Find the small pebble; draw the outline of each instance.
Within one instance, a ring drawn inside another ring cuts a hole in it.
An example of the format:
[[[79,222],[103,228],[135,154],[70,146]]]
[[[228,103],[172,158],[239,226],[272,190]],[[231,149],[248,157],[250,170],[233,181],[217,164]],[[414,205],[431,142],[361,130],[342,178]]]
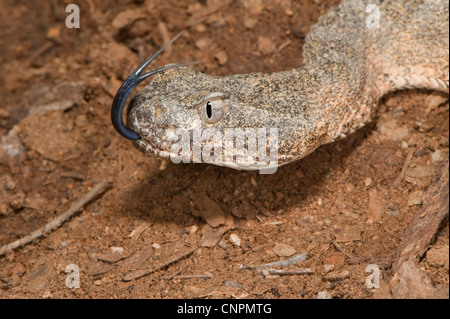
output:
[[[369,177],[367,177],[364,181],[366,187],[370,186],[372,183],[373,182],[371,178]]]
[[[240,247],[241,243],[241,239],[240,238],[237,234],[233,233],[230,236],[230,240],[233,245],[239,247]]]
[[[167,162],[166,160],[162,160],[159,167],[159,171],[162,171],[166,169],[167,167]]]
[[[211,40],[208,38],[201,38],[195,42],[195,46],[199,49],[201,50],[205,50],[209,48],[211,45]]]
[[[219,65],[223,65],[227,63],[228,59],[228,57],[225,51],[221,50],[223,51],[221,51],[214,55],[214,59],[215,57],[218,61]]]
[[[441,151],[439,150],[437,150],[431,154],[431,163],[433,164],[443,161],[444,157]]]
[[[332,294],[329,292],[323,291],[318,293],[316,299],[332,299]]]
[[[265,55],[271,54],[275,52],[276,50],[276,45],[270,38],[261,36],[259,37],[258,38],[258,51]]]
[[[448,95],[444,94],[440,92],[433,92],[425,99],[425,103],[427,106],[427,108],[431,110],[437,108],[439,105],[448,101]]]
[[[110,248],[113,253],[116,253],[123,254],[124,250],[124,248],[123,247],[119,247],[114,246],[110,247]]]
[[[280,243],[276,243],[274,247],[272,249],[275,254],[280,257],[289,257],[295,254],[296,252],[296,251],[293,247],[286,244]]]
[[[161,246],[157,243],[153,243],[152,246],[154,249],[161,249]]]
[[[335,265],[331,264],[325,264],[324,266],[324,270],[325,272],[329,272],[335,269]]]
[[[419,190],[420,191],[416,191],[410,194],[408,200],[408,206],[419,205],[421,205],[423,202],[423,198],[424,192]]]
[[[438,268],[444,266],[448,269],[449,265],[449,247],[450,246],[446,245],[445,246],[436,248],[434,247],[429,250],[426,255],[427,259],[429,265]]]
[[[324,278],[325,280],[333,282],[334,281],[338,281],[343,280],[350,277],[350,272],[346,270],[343,271],[339,273],[331,273],[327,274]]]
[[[197,232],[199,228],[198,225],[193,225],[189,227],[187,228],[189,229],[187,229],[190,234],[193,234]]]
[[[198,24],[195,28],[197,32],[200,32],[201,33],[206,31],[207,29],[205,25],[203,24]]]

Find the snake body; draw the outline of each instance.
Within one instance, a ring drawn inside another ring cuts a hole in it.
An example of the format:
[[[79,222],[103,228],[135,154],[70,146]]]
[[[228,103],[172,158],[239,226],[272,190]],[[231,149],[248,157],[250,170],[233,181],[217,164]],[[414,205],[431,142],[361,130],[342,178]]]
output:
[[[258,73],[221,76],[212,76],[197,72],[187,67],[179,67],[156,74],[151,83],[133,97],[127,112],[127,125],[141,137],[132,143],[148,156],[170,157],[173,153],[173,145],[180,141],[180,135],[193,135],[196,128],[213,128],[221,133],[231,127],[240,131],[252,128],[278,128],[278,166],[303,158],[320,146],[342,138],[367,124],[375,114],[380,98],[388,92],[408,88],[421,88],[449,92],[449,0],[374,1],[358,0],[343,0],[340,5],[332,8],[312,27],[303,47],[303,66],[293,70],[266,74]],[[240,169],[256,169],[262,166],[252,163],[235,161],[238,154],[234,153],[233,161],[217,160],[214,164]],[[272,141],[267,137],[267,146]]]

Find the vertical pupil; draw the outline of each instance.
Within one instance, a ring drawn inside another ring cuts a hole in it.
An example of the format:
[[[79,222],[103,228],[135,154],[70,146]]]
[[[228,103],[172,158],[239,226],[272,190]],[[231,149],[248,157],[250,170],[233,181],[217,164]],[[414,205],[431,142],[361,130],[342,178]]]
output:
[[[208,100],[206,107],[206,109],[207,117],[210,118],[212,117],[212,107],[210,102]]]

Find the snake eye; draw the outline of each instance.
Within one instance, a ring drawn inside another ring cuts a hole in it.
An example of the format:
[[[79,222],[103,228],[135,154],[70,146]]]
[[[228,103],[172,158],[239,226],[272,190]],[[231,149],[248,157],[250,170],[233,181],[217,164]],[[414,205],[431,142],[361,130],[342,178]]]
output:
[[[221,120],[223,118],[224,112],[224,103],[222,99],[213,99],[215,100],[210,100],[203,103],[199,105],[198,110],[199,116],[202,121],[207,124],[214,124]]]

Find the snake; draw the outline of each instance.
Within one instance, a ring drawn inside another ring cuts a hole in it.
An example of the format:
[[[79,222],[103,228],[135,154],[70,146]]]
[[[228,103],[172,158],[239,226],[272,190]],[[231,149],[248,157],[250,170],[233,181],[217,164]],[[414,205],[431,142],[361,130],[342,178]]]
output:
[[[146,155],[167,158],[183,155],[183,159],[244,170],[260,169],[264,167],[277,167],[303,158],[322,145],[344,138],[372,121],[382,97],[391,92],[404,89],[426,89],[449,93],[449,0],[344,0],[321,17],[306,36],[302,56],[302,65],[295,69],[269,73],[255,73],[214,76],[195,71],[186,64],[171,64],[147,73],[142,72],[164,48],[181,35],[174,38],[135,70],[123,83],[114,99],[111,114],[113,124],[118,133],[132,141],[135,147]],[[261,157],[268,154],[268,150],[276,141],[277,161],[260,161],[250,155],[250,147],[254,145],[254,133],[264,129],[266,134],[258,135],[258,145],[262,145]],[[203,154],[214,155],[211,143],[229,147],[231,156],[218,152],[216,157],[195,157],[198,146],[207,148]],[[123,111],[126,99],[136,86],[152,75],[154,79],[131,99],[124,120]],[[196,132],[216,132],[212,135],[204,134],[195,140]],[[245,139],[239,146],[229,144],[239,138]],[[182,140],[187,141],[187,150],[178,148]],[[276,129],[274,136],[268,133],[270,128]],[[229,131],[234,132],[230,139]]]

